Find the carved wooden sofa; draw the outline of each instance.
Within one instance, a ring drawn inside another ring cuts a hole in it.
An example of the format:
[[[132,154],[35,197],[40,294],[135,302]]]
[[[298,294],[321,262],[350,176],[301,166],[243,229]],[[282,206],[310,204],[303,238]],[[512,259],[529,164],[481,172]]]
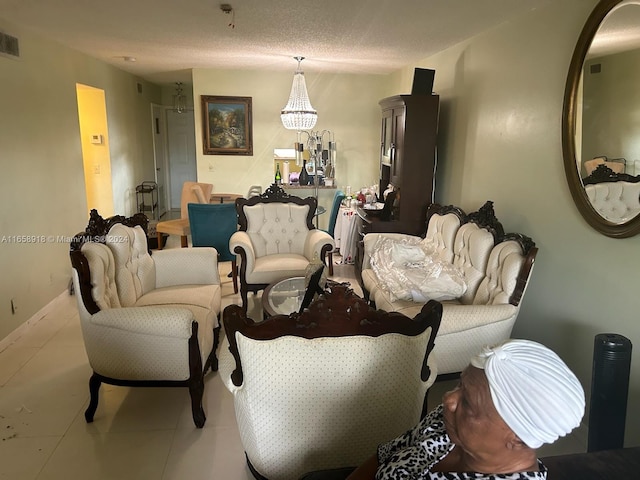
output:
[[[217,266],[217,252],[214,248],[170,249],[150,253],[147,248],[147,217],[141,213],[129,218],[120,216],[104,219],[93,209],[87,229],[75,236],[70,247],[73,282],[86,351],[93,373],[90,382],[91,401],[84,418],[92,423],[98,403],[100,383],[127,386],[172,386],[189,387],[193,418],[197,427],[202,427],[206,419],[202,404],[204,387],[203,378],[209,368],[217,370],[216,348],[220,332],[219,317],[221,304],[220,281]]]
[[[531,274],[537,252],[534,242],[528,237],[515,233],[505,234],[502,225],[495,216],[492,202],[488,202],[476,212],[467,215],[459,208],[452,206],[431,205],[427,215],[427,229],[424,242],[430,242],[440,260],[450,263],[459,269],[465,279],[467,288],[464,294],[457,298],[443,302],[443,314],[434,352],[441,378],[459,374],[468,364],[471,358],[480,351],[483,346],[496,343],[509,338],[519,312],[521,301]],[[384,290],[371,265],[371,258],[379,238],[412,239],[417,238],[402,234],[372,233],[364,236],[364,255],[362,269],[362,285],[365,296],[376,308],[403,313],[408,316],[414,316],[424,303],[407,300],[391,300],[391,295]]]
[[[591,174],[583,179],[586,194],[593,208],[605,219],[616,224],[627,222],[636,217],[640,212],[640,176],[632,176],[627,174],[615,172],[605,164],[599,164]]]
[[[317,206],[317,201],[314,197],[301,198],[289,195],[279,185],[273,184],[263,194],[249,198],[236,198],[236,207],[239,227],[237,232],[232,235],[229,245],[231,251],[240,255],[240,290],[243,308],[247,309],[247,296],[249,291],[256,292],[265,288],[272,282],[287,277],[304,276],[306,268],[316,255],[326,265],[325,256],[335,248],[335,243],[331,235],[314,227],[313,220]]]
[[[237,422],[250,469],[256,478],[276,480],[298,479],[306,471],[361,464],[380,443],[405,431],[418,422],[423,412],[427,390],[435,380],[436,372],[430,354],[440,321],[441,305],[437,302],[428,302],[413,320],[397,312],[376,311],[346,285],[329,282],[329,287],[302,313],[274,316],[255,324],[239,306],[232,305],[224,309],[223,320],[226,336],[221,347],[219,372],[225,385],[233,394]]]

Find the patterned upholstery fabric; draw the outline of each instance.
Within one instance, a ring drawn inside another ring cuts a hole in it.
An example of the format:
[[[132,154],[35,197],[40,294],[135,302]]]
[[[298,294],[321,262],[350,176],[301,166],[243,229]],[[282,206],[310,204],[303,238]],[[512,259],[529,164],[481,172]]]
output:
[[[91,275],[92,297],[101,311],[91,315],[87,310],[79,294],[77,298],[85,346],[92,369],[103,376],[123,380],[187,380],[190,376],[188,348],[188,341],[192,334],[194,321],[198,323],[198,340],[203,367],[213,347],[213,329],[217,327],[221,303],[220,281],[217,266],[217,252],[211,248],[187,249],[172,249],[154,252],[153,258],[147,251],[146,236],[140,227],[128,227],[116,223],[109,232],[106,245],[92,242],[82,245],[82,252],[87,259]],[[75,291],[81,291],[78,276],[74,268],[73,273]]]
[[[426,391],[435,379],[436,369],[430,357],[431,376],[425,383],[419,378],[430,330],[414,338],[398,334],[388,334],[377,337],[357,336],[308,339],[291,336],[266,341],[249,339],[237,332],[236,337],[244,374],[243,384],[237,388],[229,378],[236,365],[225,340],[221,348],[220,373],[224,383],[233,394],[241,440],[251,463],[261,474],[272,480],[296,479],[308,471],[360,464],[374,452],[378,444],[403,432],[419,421]]]
[[[265,203],[252,206],[244,206],[248,224],[247,232],[255,250],[256,257],[262,257],[266,255],[281,254],[294,254],[303,255],[306,238],[309,231],[306,225],[306,218],[309,210],[308,206],[304,206],[291,203]]]

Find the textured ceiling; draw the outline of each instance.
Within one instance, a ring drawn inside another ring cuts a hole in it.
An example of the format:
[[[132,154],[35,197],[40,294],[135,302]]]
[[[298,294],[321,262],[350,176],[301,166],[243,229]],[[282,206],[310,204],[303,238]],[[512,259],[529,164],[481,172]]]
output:
[[[294,55],[306,56],[303,67],[307,71],[327,71],[349,73],[387,73],[415,62],[553,0],[230,0],[234,15],[222,13],[221,2],[191,0],[0,0],[0,18],[35,31],[45,37],[54,40],[156,83],[167,84],[178,80],[189,81],[188,71],[192,68],[222,68],[295,70]],[[136,62],[125,62],[123,57],[134,57]],[[228,26],[234,19],[235,29]]]

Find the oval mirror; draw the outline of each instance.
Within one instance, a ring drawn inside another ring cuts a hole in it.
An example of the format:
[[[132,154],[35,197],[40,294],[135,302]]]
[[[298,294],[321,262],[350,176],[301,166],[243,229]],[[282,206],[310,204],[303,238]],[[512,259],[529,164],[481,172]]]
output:
[[[601,0],[589,17],[578,40],[569,68],[563,104],[562,139],[565,172],[571,193],[578,209],[587,222],[598,231],[611,237],[620,238],[640,234],[640,0]]]

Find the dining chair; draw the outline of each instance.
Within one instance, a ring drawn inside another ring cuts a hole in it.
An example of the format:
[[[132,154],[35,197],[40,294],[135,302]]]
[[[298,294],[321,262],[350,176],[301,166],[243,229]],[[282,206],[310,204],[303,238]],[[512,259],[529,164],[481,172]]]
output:
[[[229,241],[231,237],[237,230],[237,216],[235,203],[211,204],[203,204],[189,203],[188,208],[188,215],[191,232],[193,247],[214,247],[218,253],[218,261],[231,261],[234,293],[238,293],[238,277],[236,255],[229,250]]]
[[[157,223],[156,228],[158,243],[158,249],[162,251],[163,245],[163,234],[178,235],[181,237],[181,247],[188,247],[188,236],[191,232],[189,223],[187,207],[189,203],[208,203],[213,189],[213,184],[193,182],[184,182],[181,197],[181,217],[178,219],[165,220]]]
[[[334,235],[337,218],[339,212],[340,206],[345,197],[345,193],[341,190],[337,190],[334,195],[331,212],[330,213],[328,229],[323,231],[327,232],[333,238],[335,239]],[[333,251],[328,252],[329,275],[332,276],[334,272],[333,271]]]

